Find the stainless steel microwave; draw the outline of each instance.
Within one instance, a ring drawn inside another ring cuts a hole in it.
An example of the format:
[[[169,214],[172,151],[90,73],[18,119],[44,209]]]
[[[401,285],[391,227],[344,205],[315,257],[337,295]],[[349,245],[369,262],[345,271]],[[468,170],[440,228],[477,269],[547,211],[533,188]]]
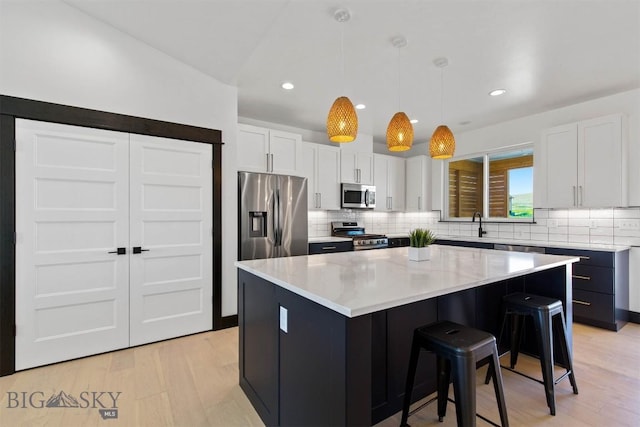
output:
[[[369,185],[353,184],[343,183],[341,186],[341,207],[346,208],[367,209],[371,209],[375,208],[376,198],[376,187]]]

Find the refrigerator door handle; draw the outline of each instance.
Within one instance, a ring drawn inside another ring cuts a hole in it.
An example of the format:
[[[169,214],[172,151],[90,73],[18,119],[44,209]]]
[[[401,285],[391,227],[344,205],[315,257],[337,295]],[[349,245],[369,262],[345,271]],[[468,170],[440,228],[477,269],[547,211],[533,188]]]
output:
[[[278,226],[277,211],[277,207],[276,192],[274,191],[272,195],[272,220],[271,218],[273,233],[273,247],[277,246],[277,234]]]
[[[281,246],[282,236],[281,212],[280,197],[280,193],[279,189],[276,189],[275,192],[277,219],[277,228],[275,232],[275,245],[277,246]]]

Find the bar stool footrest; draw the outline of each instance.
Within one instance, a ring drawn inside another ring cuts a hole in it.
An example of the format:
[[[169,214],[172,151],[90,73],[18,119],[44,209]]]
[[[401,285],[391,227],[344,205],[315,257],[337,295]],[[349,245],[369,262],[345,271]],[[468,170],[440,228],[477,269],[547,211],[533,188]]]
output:
[[[409,416],[411,416],[437,400],[437,395],[426,402],[421,404],[417,407],[409,412]],[[476,412],[476,416],[479,418],[495,427],[501,427],[501,425],[497,424],[491,420]],[[455,406],[455,401],[447,396],[447,401],[453,403]],[[442,421],[440,418],[439,420],[441,423]],[[405,425],[408,426],[408,424]]]
[[[544,385],[543,381],[528,375],[508,366],[502,365],[499,366],[504,369],[522,376],[539,383],[540,384]],[[558,378],[553,380],[556,385],[563,380],[567,378],[572,372],[573,371],[569,370],[568,371],[564,373],[559,377]]]

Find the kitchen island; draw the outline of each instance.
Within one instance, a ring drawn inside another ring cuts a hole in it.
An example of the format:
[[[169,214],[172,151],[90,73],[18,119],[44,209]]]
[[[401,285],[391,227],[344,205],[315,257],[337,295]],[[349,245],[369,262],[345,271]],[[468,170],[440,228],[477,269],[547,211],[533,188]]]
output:
[[[266,425],[372,425],[392,415],[401,408],[412,334],[414,327],[445,319],[486,330],[497,336],[501,321],[500,298],[509,292],[525,291],[563,300],[569,341],[572,335],[571,288],[571,265],[579,259],[572,257],[432,245],[430,261],[408,262],[406,248],[398,248],[237,262],[240,342],[239,355],[240,385]],[[435,391],[435,371],[432,357],[425,354],[419,364],[414,394],[416,400]]]

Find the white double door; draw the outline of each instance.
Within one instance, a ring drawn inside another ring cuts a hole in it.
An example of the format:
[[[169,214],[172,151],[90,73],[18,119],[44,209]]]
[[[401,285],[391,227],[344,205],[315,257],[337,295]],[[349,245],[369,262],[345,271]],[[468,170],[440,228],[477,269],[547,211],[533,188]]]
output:
[[[23,369],[212,329],[212,150],[210,145],[94,129],[16,119],[16,370]]]

